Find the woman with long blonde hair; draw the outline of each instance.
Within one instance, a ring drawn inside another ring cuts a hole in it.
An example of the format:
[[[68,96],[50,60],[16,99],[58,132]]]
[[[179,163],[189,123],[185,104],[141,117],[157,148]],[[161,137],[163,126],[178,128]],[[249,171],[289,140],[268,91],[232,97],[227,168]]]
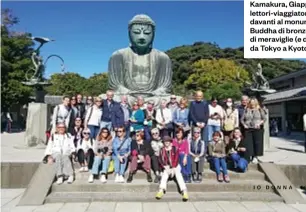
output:
[[[264,123],[266,120],[266,116],[265,111],[261,108],[257,99],[255,98],[251,98],[245,111],[241,119],[241,122],[244,127],[245,131],[245,138],[247,154],[247,160],[252,160],[253,163],[258,163],[258,156],[262,156],[263,154],[263,131],[264,131],[263,127]]]

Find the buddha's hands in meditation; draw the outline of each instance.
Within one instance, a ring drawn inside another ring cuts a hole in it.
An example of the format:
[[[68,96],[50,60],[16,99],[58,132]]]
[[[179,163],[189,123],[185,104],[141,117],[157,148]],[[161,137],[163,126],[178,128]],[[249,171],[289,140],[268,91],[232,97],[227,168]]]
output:
[[[130,90],[126,88],[125,87],[120,85],[119,87],[118,85],[118,88],[116,92],[116,94],[122,94],[120,95],[124,94],[125,95],[130,94]]]
[[[166,90],[163,88],[160,88],[156,89],[156,90],[152,92],[154,96],[162,96],[167,94]]]

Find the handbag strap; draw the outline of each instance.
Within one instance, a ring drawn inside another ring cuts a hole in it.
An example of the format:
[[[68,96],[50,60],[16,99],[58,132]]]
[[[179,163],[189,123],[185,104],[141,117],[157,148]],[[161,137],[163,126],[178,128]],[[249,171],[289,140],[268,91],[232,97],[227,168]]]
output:
[[[124,140],[117,149],[117,151],[120,151],[122,147],[128,138],[125,138]]]

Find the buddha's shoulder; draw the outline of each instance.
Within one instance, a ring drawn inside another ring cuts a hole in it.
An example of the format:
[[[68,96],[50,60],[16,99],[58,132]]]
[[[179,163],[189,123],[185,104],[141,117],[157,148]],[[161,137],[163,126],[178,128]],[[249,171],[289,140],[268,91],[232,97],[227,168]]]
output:
[[[152,52],[157,55],[160,59],[165,59],[165,60],[169,59],[170,60],[169,56],[164,52],[157,49],[152,49]]]

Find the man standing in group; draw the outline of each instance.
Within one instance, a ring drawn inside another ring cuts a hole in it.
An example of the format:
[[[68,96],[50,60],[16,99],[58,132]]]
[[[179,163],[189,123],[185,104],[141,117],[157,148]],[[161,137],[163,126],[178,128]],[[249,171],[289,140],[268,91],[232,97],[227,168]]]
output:
[[[207,141],[205,130],[205,126],[206,126],[209,115],[208,112],[208,107],[207,102],[203,100],[203,92],[201,91],[197,91],[195,94],[195,101],[192,101],[190,106],[189,113],[189,119],[191,123],[191,125],[195,127],[199,127],[201,130],[201,137],[206,143]]]
[[[109,129],[110,130],[114,130],[120,126],[123,126],[124,124],[124,117],[123,112],[119,103],[114,101],[113,99],[114,95],[114,92],[110,90],[108,90],[106,94],[107,97],[106,100],[103,100],[103,106],[102,104],[103,111],[101,120],[101,124],[100,129],[104,128],[105,127]]]
[[[130,125],[129,121],[131,113],[131,110],[128,104],[128,101],[127,96],[122,96],[121,99],[121,107],[123,114],[124,125],[123,125],[125,128],[127,138],[128,137],[130,136]]]

